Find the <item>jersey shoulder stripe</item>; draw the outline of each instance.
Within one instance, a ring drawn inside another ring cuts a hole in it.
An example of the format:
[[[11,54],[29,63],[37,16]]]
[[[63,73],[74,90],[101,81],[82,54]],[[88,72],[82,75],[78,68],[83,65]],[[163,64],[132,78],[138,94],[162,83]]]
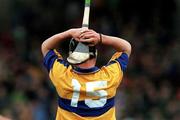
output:
[[[128,60],[128,55],[126,53],[122,53],[121,56],[115,59],[116,60],[120,63],[121,67],[121,68],[124,72],[127,68]]]
[[[58,57],[53,50],[50,50],[46,55],[44,58],[43,65],[44,63],[44,65],[48,71],[49,72],[51,68],[52,68],[55,61]]]
[[[85,101],[79,101],[78,103],[78,107],[72,107],[71,104],[71,100],[65,99],[59,96],[58,99],[58,103],[59,107],[70,112],[76,113],[77,114],[83,117],[94,117],[99,116],[103,114],[113,107],[114,107],[114,97],[113,97],[109,99],[107,99],[107,103],[102,107],[93,108],[89,108],[85,103]]]
[[[46,55],[44,58],[43,63],[45,67],[48,71],[48,72],[52,69],[54,64],[56,61],[56,59],[58,63],[62,64],[66,67],[70,66],[69,65],[69,63],[63,60],[60,54],[55,50],[50,50]]]
[[[123,73],[126,69],[128,64],[128,59],[129,59],[127,54],[125,53],[120,53],[118,52],[114,54],[110,61],[106,66],[110,66],[111,65],[118,62],[120,64],[121,68],[123,71]]]

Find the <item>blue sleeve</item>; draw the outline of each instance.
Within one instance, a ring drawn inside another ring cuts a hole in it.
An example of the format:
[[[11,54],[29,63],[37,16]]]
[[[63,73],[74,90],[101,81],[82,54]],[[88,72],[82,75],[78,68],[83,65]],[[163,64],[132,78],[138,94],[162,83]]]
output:
[[[122,53],[120,57],[116,58],[115,60],[119,62],[120,65],[122,70],[125,71],[127,67],[129,58],[128,59],[128,55],[126,53]]]
[[[44,62],[43,60],[44,65],[48,71],[49,72],[51,68],[52,68],[55,61],[58,57],[53,50],[50,50],[46,55],[44,58]]]

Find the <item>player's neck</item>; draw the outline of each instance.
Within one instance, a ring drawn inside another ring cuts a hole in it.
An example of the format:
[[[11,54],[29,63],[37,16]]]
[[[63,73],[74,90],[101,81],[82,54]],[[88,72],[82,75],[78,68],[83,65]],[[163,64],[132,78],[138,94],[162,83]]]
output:
[[[76,66],[83,69],[86,69],[94,67],[96,63],[96,58],[92,58],[94,59],[90,59],[85,62],[81,64],[77,65]]]

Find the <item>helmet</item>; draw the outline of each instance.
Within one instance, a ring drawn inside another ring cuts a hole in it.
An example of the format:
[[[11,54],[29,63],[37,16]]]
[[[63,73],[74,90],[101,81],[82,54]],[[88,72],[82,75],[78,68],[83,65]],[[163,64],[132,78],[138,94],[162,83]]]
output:
[[[72,38],[69,44],[69,57],[67,59],[68,62],[72,64],[79,64],[84,62],[89,59],[93,58],[97,56],[97,50],[95,46],[88,46],[80,42],[78,42],[73,39]]]

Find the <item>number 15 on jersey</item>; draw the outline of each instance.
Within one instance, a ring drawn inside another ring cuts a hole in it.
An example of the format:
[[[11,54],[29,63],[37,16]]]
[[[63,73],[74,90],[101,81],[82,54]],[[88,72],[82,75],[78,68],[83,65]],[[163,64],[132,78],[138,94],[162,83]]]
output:
[[[101,89],[99,88],[107,88],[107,81],[96,81],[92,82],[89,82],[85,83],[86,87],[86,92],[88,96],[92,97],[95,96],[100,98],[97,100],[89,99],[85,99],[85,103],[89,108],[93,108],[102,107],[106,104],[107,100],[107,91],[103,90],[99,90],[95,91],[95,87],[97,90],[97,88]],[[78,102],[80,94],[81,85],[78,80],[74,79],[72,79],[73,95],[72,94],[71,105],[73,107],[78,107]]]

